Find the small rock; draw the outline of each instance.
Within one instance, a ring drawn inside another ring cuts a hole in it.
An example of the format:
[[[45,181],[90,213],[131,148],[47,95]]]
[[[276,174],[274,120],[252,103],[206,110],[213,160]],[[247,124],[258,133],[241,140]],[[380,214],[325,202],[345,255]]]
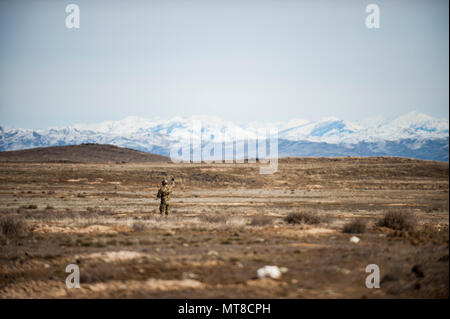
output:
[[[198,278],[198,275],[194,274],[196,273],[187,272],[183,272],[182,274],[182,278],[185,279],[193,279]]]
[[[353,235],[350,239],[350,242],[355,243],[359,243],[360,241],[360,239],[358,237],[354,236]]]
[[[344,275],[348,275],[352,272],[350,270],[346,269],[341,269],[341,271]]]
[[[219,254],[217,251],[211,250],[207,252],[207,255],[210,256],[218,256]]]
[[[257,270],[257,277],[259,278],[263,278],[267,277],[269,278],[276,279],[280,278],[282,273],[281,272],[278,266],[265,266]]]

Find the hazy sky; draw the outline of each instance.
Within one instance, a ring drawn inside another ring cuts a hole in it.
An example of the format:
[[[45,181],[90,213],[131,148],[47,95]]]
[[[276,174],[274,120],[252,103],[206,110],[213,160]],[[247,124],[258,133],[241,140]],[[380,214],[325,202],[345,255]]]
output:
[[[272,0],[129,0],[125,1],[97,0],[46,1],[0,0],[0,126],[37,128],[120,119],[129,115],[165,118],[203,114],[219,116],[237,123],[286,120],[293,118],[317,119],[328,115],[352,120],[381,116],[389,118],[414,110],[438,117],[448,118],[449,92],[449,31],[448,1],[430,0],[347,1],[321,0],[308,1]],[[81,13],[81,29],[67,29],[65,8],[70,2],[79,5]],[[365,27],[366,7],[371,2],[380,6],[381,29],[369,29]]]

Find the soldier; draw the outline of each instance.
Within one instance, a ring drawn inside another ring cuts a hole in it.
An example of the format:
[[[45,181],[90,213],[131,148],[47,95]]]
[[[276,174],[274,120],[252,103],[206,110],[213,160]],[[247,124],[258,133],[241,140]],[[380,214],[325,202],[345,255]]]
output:
[[[171,180],[171,186],[165,178],[162,182],[162,185],[158,191],[157,196],[158,199],[159,197],[161,201],[160,206],[160,214],[162,215],[166,214],[166,216],[169,215],[170,209],[170,203],[169,205],[170,196],[174,187],[175,187],[175,182],[173,177]]]

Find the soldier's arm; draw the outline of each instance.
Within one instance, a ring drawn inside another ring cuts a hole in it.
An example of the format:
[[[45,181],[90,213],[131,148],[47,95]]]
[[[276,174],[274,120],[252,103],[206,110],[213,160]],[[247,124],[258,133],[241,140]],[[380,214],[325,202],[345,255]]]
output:
[[[159,189],[157,194],[157,198],[161,198],[161,193],[162,193],[161,189]]]

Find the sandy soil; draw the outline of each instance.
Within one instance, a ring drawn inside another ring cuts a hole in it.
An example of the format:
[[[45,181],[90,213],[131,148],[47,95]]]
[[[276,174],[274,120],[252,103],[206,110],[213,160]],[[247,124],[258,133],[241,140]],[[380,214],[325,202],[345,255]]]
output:
[[[25,222],[25,229],[18,235],[0,234],[0,297],[7,298],[377,298],[448,298],[448,244],[449,204],[448,163],[392,158],[351,158],[319,159],[282,159],[277,174],[259,175],[259,164],[169,164],[165,163],[85,164],[55,163],[0,163],[0,218],[11,217]],[[155,195],[161,179],[173,176],[178,182],[172,201],[172,216],[160,217]],[[416,217],[417,225],[414,231],[393,230],[376,224],[387,211],[403,211]],[[81,276],[81,289],[68,289],[65,284],[67,264],[79,264]],[[367,264],[378,264],[381,274],[381,289],[368,289],[365,285]],[[257,279],[256,271],[265,264],[288,268],[280,279]],[[287,214],[309,212],[321,218],[317,224],[290,224],[284,220]],[[343,233],[343,225],[356,220],[367,222],[367,231],[361,234]],[[349,241],[353,235],[361,239],[357,245]]]

